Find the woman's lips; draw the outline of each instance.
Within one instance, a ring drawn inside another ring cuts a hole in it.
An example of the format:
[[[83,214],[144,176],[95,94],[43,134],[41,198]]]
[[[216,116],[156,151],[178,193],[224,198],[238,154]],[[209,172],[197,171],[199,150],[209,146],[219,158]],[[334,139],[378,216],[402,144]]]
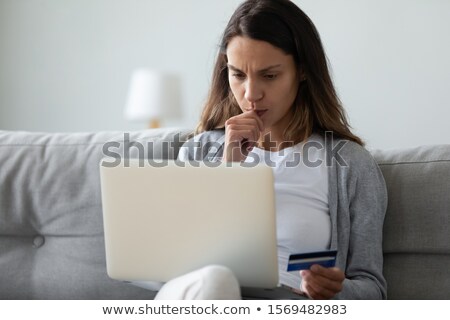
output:
[[[257,110],[255,111],[260,118],[265,112],[266,114],[267,110],[267,109],[263,110]]]

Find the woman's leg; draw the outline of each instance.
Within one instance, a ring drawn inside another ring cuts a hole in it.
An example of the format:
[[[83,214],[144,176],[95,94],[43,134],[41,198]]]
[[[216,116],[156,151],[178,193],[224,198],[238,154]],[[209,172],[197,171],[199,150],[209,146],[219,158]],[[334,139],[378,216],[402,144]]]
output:
[[[155,297],[155,299],[162,300],[232,300],[241,299],[239,283],[231,270],[223,266],[211,265],[176,278],[166,283],[159,291]]]

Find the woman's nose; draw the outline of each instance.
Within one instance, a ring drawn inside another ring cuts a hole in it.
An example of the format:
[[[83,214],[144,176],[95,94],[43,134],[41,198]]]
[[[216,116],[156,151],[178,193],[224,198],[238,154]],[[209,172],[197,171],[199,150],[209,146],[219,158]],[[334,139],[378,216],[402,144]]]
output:
[[[245,92],[245,96],[246,100],[252,103],[256,102],[262,99],[264,95],[262,88],[254,81],[249,80],[246,85]]]

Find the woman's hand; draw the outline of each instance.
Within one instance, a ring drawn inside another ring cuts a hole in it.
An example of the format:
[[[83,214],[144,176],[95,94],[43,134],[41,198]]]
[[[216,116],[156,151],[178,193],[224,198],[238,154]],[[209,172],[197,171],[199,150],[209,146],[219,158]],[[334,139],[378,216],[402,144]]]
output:
[[[230,162],[240,162],[245,160],[252,148],[256,146],[264,129],[263,122],[254,110],[250,110],[229,119],[225,122],[225,141],[223,161]]]
[[[313,265],[310,270],[304,270],[300,271],[302,279],[301,291],[305,293],[309,298],[314,299],[331,299],[338,293],[342,290],[345,275],[343,271],[336,267],[330,268],[326,268],[319,265]]]

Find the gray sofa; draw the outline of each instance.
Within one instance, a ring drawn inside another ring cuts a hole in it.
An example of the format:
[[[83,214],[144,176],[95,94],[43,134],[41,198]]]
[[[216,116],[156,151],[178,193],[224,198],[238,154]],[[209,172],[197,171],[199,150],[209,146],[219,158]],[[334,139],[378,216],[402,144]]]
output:
[[[0,299],[152,299],[155,293],[109,279],[106,273],[99,178],[99,161],[104,155],[104,143],[118,141],[115,151],[121,153],[130,149],[130,156],[135,157],[140,152],[150,153],[153,158],[175,158],[180,141],[186,138],[188,131],[173,129],[155,129],[129,133],[129,140],[142,143],[146,147],[141,151],[129,141],[123,132],[53,134],[0,131]],[[386,180],[389,196],[389,203],[384,229],[384,270],[388,283],[388,298],[393,299],[450,299],[450,145],[442,145],[400,150],[373,151],[373,155],[379,163]],[[176,141],[171,146],[166,143]]]

